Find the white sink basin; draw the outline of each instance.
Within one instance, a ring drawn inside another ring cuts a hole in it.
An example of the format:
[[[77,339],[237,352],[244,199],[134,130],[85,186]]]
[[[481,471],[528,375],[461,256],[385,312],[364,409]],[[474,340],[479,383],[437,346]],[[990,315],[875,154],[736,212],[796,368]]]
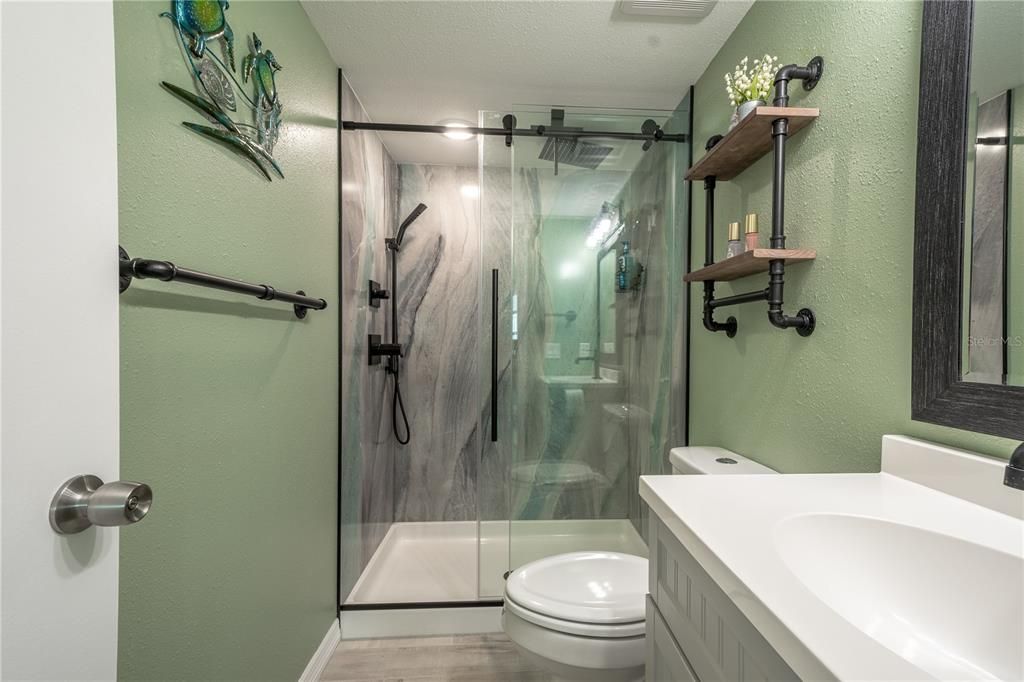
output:
[[[774,541],[786,567],[818,598],[856,628],[930,676],[945,680],[1024,680],[1024,665],[1020,643],[1024,641],[1024,558],[927,529],[866,516],[834,513],[812,513],[786,517],[775,526]]]

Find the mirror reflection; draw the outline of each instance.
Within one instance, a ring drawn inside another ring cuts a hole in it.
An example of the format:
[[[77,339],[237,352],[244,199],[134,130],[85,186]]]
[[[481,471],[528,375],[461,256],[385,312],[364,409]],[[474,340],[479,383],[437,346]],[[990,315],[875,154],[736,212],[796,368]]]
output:
[[[965,207],[962,341],[963,355],[961,365],[964,380],[978,383],[1024,385],[1024,147],[1020,146],[1024,138],[1024,3],[981,2],[975,5],[968,114],[967,165]]]

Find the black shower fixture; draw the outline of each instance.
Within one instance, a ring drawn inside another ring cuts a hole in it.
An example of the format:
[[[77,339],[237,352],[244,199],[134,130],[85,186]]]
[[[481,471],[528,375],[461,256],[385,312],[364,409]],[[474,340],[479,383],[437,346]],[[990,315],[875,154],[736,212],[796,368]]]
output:
[[[559,161],[573,166],[594,170],[598,168],[613,148],[576,139],[563,140],[557,137],[548,137],[538,157],[539,159],[554,162],[554,174],[557,175]]]
[[[401,247],[407,229],[428,207],[420,202],[399,226],[394,238],[385,238],[385,244],[390,257],[391,290],[382,296],[379,288],[376,293],[376,299],[391,298],[391,343],[382,343],[379,335],[371,334],[368,338],[369,365],[379,364],[381,357],[387,357],[386,372],[394,377],[394,389],[392,405],[392,421],[393,431],[398,442],[403,445],[407,444],[411,438],[409,424],[400,390],[400,360],[403,355],[403,349],[398,340],[397,254]],[[405,425],[405,439],[400,435],[398,425],[399,413]],[[371,282],[371,306],[375,296],[373,290],[374,282]]]
[[[391,251],[398,251],[404,238],[405,233],[410,224],[416,220],[428,207],[424,204],[420,202],[400,225],[395,238],[390,238],[386,239],[387,248]],[[392,290],[395,290],[393,285]]]
[[[559,161],[575,166],[592,170],[597,169],[607,156],[613,151],[612,147],[587,142],[575,137],[565,138],[561,137],[560,133],[579,133],[583,128],[565,126],[565,110],[556,108],[551,110],[551,123],[549,127],[541,126],[532,126],[535,130],[540,129],[547,138],[538,158],[544,160],[553,162],[554,175],[558,175]]]

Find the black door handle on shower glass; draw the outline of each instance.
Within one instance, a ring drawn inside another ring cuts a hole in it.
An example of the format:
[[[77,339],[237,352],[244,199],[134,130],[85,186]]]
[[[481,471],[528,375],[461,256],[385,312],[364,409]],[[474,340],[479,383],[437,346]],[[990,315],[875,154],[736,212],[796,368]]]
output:
[[[494,268],[492,272],[492,279],[491,354],[491,442],[497,442],[498,438],[497,424],[498,418],[497,396],[498,373],[498,269]]]

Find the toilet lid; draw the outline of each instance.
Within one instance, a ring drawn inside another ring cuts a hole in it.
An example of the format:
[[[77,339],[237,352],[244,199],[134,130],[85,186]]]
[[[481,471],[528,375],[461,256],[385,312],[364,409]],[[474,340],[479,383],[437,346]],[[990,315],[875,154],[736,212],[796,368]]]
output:
[[[524,608],[554,618],[594,624],[617,624],[643,621],[645,617],[645,603],[648,584],[648,562],[645,558],[624,553],[591,551],[562,554],[534,561],[512,572],[506,581],[506,596]]]

